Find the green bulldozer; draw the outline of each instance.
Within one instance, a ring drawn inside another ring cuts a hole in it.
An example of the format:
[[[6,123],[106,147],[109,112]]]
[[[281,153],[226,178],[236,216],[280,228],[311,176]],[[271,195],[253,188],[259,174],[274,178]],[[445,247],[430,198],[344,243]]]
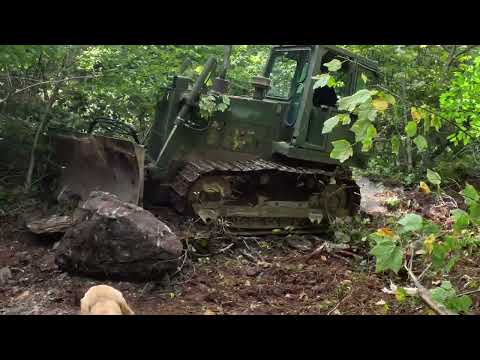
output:
[[[112,192],[123,200],[148,207],[161,206],[173,206],[178,212],[201,218],[205,223],[226,220],[232,228],[258,230],[291,227],[301,229],[328,225],[331,218],[351,216],[358,211],[360,204],[360,191],[352,176],[350,166],[363,167],[366,161],[365,155],[356,155],[342,165],[331,157],[332,141],[344,138],[354,143],[354,135],[347,126],[337,126],[331,133],[322,134],[323,123],[337,113],[338,98],[351,95],[365,86],[361,78],[365,73],[373,84],[379,75],[376,63],[335,46],[323,45],[283,45],[273,47],[264,68],[263,75],[253,78],[250,96],[229,96],[228,70],[231,46],[225,46],[224,63],[217,67],[217,61],[213,56],[204,64],[203,71],[195,81],[183,75],[174,76],[171,85],[157,104],[154,120],[144,144],[139,144],[134,132],[119,123],[113,124],[132,136],[132,141],[92,134],[103,123],[97,119],[90,128],[90,134],[76,135],[54,135],[54,142],[57,156],[62,166],[59,195],[69,192],[83,199],[93,190]],[[314,87],[316,77],[328,71],[324,65],[334,59],[340,60],[343,67],[335,73],[344,84],[342,88]],[[200,103],[202,98],[208,98],[217,108],[209,114],[202,113]]]

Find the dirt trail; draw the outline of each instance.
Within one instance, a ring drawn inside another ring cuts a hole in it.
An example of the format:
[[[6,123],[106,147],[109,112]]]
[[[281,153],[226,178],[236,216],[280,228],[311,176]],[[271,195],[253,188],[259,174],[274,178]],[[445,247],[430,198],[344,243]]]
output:
[[[365,177],[361,177],[355,180],[360,187],[362,200],[361,201],[361,209],[368,214],[372,215],[376,215],[378,214],[383,215],[389,212],[385,204],[386,200],[393,197],[401,197],[403,192],[401,188],[397,187],[395,188],[391,187],[387,187],[380,183],[375,183]]]
[[[0,285],[0,314],[78,314],[80,298],[89,287],[102,283],[110,284],[123,292],[127,300],[138,314],[404,314],[425,313],[426,309],[415,299],[398,305],[393,296],[382,291],[389,283],[391,277],[375,274],[372,264],[364,260],[346,257],[337,257],[324,253],[306,260],[315,248],[323,243],[323,239],[312,237],[302,239],[308,245],[301,249],[283,237],[251,238],[236,238],[233,245],[220,255],[212,257],[203,256],[187,262],[180,277],[166,278],[155,283],[136,283],[112,281],[101,281],[67,274],[58,270],[54,262],[51,239],[42,239],[22,230],[14,219],[2,218],[0,222],[3,230],[0,234],[0,268],[9,267],[12,276]],[[383,205],[384,198],[393,190],[378,186],[365,179],[359,179],[363,197],[362,208],[372,214],[386,211]],[[177,221],[177,231],[183,231],[179,217],[167,211],[164,215],[165,222]],[[480,275],[472,272],[472,276]]]

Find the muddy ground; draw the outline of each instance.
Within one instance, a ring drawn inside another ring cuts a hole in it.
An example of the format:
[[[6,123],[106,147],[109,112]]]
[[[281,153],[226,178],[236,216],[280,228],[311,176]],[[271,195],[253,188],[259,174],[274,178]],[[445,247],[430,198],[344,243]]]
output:
[[[347,256],[324,252],[311,256],[315,249],[323,243],[327,236],[279,237],[246,237],[224,236],[214,244],[216,255],[189,253],[179,274],[152,283],[137,283],[91,279],[61,272],[55,264],[51,249],[56,239],[38,237],[25,230],[19,218],[3,217],[1,221],[0,246],[0,268],[8,267],[11,273],[0,285],[0,314],[77,314],[81,297],[89,287],[102,283],[111,285],[123,292],[125,297],[137,314],[386,314],[432,314],[419,299],[413,297],[399,303],[394,296],[383,291],[393,281],[399,284],[407,281],[406,275],[401,273],[397,276],[391,274],[383,275],[376,274],[372,263],[361,249],[354,250],[355,255]],[[372,218],[388,215],[388,211],[383,204],[385,199],[392,196],[403,196],[401,189],[388,189],[361,178],[362,198],[362,207]],[[466,258],[450,279],[459,286],[480,276],[477,259]],[[157,214],[181,234],[198,234],[205,229],[190,225],[167,209],[160,209]],[[473,295],[475,313],[480,313],[480,297]],[[424,277],[425,285],[438,279]]]

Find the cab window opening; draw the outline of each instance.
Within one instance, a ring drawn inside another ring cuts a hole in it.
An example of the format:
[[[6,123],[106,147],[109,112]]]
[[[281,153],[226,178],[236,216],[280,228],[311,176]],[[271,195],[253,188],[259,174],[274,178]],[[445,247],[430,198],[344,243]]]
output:
[[[271,87],[266,97],[289,99],[293,96],[298,84],[303,82],[306,80],[308,73],[308,51],[304,50],[292,50],[290,51],[278,51],[274,56],[272,63],[270,67],[270,71],[267,75],[271,80]]]
[[[336,59],[340,60],[342,63],[342,67],[333,74],[337,82],[342,82],[343,86],[334,88],[326,86],[315,89],[313,96],[313,105],[316,107],[326,106],[331,107],[336,107],[337,102],[340,97],[348,96],[349,86],[349,79],[351,67],[350,61],[342,57],[327,53],[322,59],[322,64],[319,73],[324,74],[328,73],[328,68],[324,64]]]

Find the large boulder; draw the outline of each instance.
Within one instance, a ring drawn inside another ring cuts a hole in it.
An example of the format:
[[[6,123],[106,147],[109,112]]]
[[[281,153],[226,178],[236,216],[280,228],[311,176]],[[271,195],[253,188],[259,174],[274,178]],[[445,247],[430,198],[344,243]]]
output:
[[[127,278],[150,279],[160,278],[168,271],[177,267],[182,251],[182,243],[166,224],[157,219],[154,215],[140,207],[120,200],[114,195],[103,192],[92,192],[87,200],[77,208],[73,216],[73,225],[67,230],[55,252],[57,265],[63,270],[97,276],[105,276]]]

